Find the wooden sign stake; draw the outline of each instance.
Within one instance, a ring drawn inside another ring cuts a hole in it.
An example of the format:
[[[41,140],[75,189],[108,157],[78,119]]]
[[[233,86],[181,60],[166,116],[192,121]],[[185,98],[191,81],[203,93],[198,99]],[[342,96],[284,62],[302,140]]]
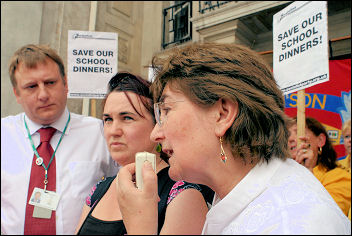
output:
[[[297,149],[302,141],[298,138],[301,136],[305,136],[305,95],[305,89],[304,89],[297,91]]]

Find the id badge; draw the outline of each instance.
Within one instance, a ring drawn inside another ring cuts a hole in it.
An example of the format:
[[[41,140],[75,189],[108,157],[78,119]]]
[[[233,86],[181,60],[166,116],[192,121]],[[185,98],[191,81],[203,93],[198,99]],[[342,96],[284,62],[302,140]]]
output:
[[[29,201],[29,204],[32,205],[39,207],[44,208],[48,210],[54,210],[54,212],[57,208],[60,196],[60,195],[55,192],[46,190],[46,191],[42,189],[35,187]]]
[[[34,218],[38,218],[49,219],[51,218],[52,210],[51,210],[37,206],[34,206],[33,215]]]

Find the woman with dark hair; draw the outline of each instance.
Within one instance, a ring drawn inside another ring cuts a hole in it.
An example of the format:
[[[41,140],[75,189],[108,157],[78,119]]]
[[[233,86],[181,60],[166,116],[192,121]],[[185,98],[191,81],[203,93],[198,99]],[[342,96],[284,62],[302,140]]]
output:
[[[212,197],[212,191],[207,187],[180,181],[172,181],[168,174],[169,164],[163,159],[166,155],[161,150],[160,144],[153,143],[149,137],[155,123],[152,99],[149,90],[150,83],[138,76],[125,72],[115,74],[108,84],[108,93],[104,102],[103,121],[105,139],[112,159],[121,166],[135,162],[135,153],[144,151],[156,154],[156,170],[158,181],[157,191],[160,201],[155,204],[158,215],[158,234],[182,234],[186,233],[200,234],[208,210],[206,202],[202,194],[210,201]],[[122,235],[126,234],[124,219],[117,201],[119,177],[113,176],[102,180],[92,188],[91,193],[87,198],[77,230],[78,234],[107,234]]]
[[[306,117],[306,123],[305,136],[301,137],[298,137],[303,143],[297,148],[297,126],[296,122],[297,118],[294,118],[294,121],[289,128],[290,134],[288,141],[288,145],[292,158],[309,169],[322,184],[342,210],[346,216],[350,208],[351,196],[351,177],[349,173],[343,169],[337,166],[336,159],[337,155],[333,147],[326,130],[322,124],[317,120],[311,117]]]

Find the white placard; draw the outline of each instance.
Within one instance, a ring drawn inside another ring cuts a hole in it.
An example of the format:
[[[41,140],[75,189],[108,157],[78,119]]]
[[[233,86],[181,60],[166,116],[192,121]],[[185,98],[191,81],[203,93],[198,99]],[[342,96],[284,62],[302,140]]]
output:
[[[151,65],[148,67],[148,81],[152,83],[154,81],[155,77],[155,71]]]
[[[328,36],[327,1],[296,1],[291,4],[273,16],[273,73],[278,85],[285,95],[300,90],[304,89],[329,80]]]
[[[69,89],[68,96],[70,98],[104,98],[107,92],[107,85],[110,79],[117,73],[118,63],[118,33],[106,32],[78,31],[68,30],[68,59],[67,63],[68,89]]]

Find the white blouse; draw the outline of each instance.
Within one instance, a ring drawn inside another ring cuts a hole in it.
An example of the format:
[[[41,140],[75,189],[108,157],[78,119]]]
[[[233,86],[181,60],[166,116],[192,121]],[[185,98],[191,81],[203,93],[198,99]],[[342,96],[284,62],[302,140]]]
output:
[[[292,159],[288,159],[284,161],[274,157],[268,164],[266,162],[255,166],[241,181],[237,186],[235,186],[222,200],[215,194],[212,207],[208,212],[203,229],[202,234],[223,234],[227,235],[232,234],[346,234],[351,235],[351,221],[346,217],[330,195],[310,171]]]

